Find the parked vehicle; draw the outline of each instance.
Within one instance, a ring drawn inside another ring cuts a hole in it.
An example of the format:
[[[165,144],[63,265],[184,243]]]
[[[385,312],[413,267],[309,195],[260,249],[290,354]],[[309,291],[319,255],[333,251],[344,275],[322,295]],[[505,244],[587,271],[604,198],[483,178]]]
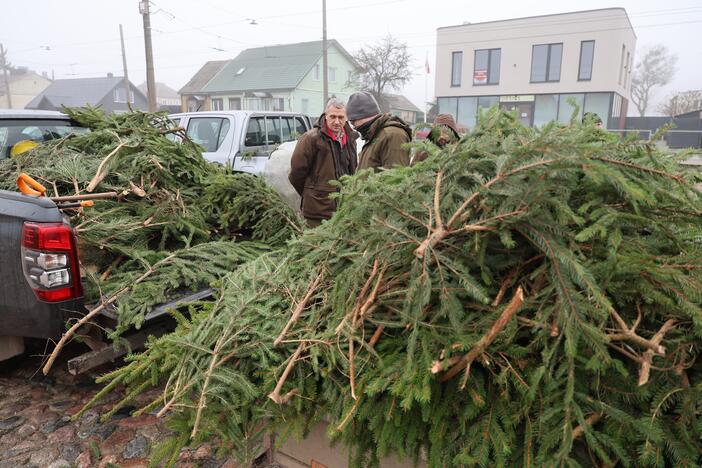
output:
[[[207,160],[230,166],[237,171],[261,174],[271,154],[280,144],[295,140],[312,127],[309,117],[300,113],[269,111],[212,111],[210,112],[189,112],[170,115],[171,119],[186,130],[188,137],[205,148],[203,155]]]
[[[24,353],[24,338],[58,339],[65,330],[66,320],[82,316],[87,312],[84,302],[78,248],[73,230],[60,209],[77,206],[75,202],[56,202],[47,197],[0,190],[0,265],[2,265],[0,287],[0,361]],[[44,141],[65,136],[69,133],[89,131],[80,127],[65,114],[49,111],[0,110],[0,159],[14,156]],[[166,310],[180,303],[201,299],[212,293],[207,289],[153,309],[146,317],[148,326],[126,338],[132,348],[140,347],[148,333],[157,334],[165,331]],[[84,341],[95,350],[69,362],[69,371],[77,373],[113,359],[126,351],[126,347],[119,350],[98,341],[99,335],[84,337]],[[112,310],[106,309],[97,320],[99,327],[114,328],[117,318]],[[34,182],[26,178],[24,184],[30,185]]]
[[[63,137],[69,133],[88,131],[71,120],[67,115],[55,111],[0,109],[0,159],[4,159],[30,148],[36,144],[53,139]]]

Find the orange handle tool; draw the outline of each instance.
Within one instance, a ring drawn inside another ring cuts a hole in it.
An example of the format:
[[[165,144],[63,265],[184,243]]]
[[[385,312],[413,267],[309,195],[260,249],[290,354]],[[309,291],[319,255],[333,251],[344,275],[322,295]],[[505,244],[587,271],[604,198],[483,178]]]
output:
[[[21,193],[29,195],[40,196],[44,196],[46,192],[46,188],[41,184],[37,181],[25,173],[20,173],[16,181],[16,183]]]

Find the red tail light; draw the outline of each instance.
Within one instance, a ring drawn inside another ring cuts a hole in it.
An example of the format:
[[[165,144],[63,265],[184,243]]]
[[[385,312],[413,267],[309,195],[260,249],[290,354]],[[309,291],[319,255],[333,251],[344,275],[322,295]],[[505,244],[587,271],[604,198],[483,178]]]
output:
[[[22,236],[22,264],[25,277],[39,299],[46,302],[58,302],[81,297],[83,293],[80,277],[79,265],[74,234],[70,226],[60,223],[36,223],[26,222],[23,227]]]

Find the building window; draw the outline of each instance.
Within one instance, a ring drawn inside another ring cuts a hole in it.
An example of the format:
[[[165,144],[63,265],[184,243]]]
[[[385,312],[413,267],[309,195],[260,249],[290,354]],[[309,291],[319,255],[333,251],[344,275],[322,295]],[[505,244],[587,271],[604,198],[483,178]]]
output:
[[[499,97],[495,96],[480,96],[478,99],[478,113],[483,109],[488,109],[499,104]]]
[[[211,106],[213,111],[218,111],[223,110],[223,100],[222,98],[218,98],[216,99],[212,99],[211,102]]]
[[[477,97],[462,97],[458,99],[458,107],[456,120],[458,124],[465,126],[472,129],[475,126],[476,122]]]
[[[556,82],[560,81],[560,74],[562,55],[563,43],[557,43],[555,44],[548,44],[534,45],[532,51],[531,78],[531,83],[546,82]]]
[[[301,113],[304,114],[308,114],[309,112],[309,99],[305,98],[304,97],[301,101]]]
[[[334,67],[328,67],[328,81],[331,82],[336,82],[336,68]]]
[[[610,107],[611,93],[586,93],[583,107],[584,113],[590,113],[594,114],[601,119],[605,126],[608,124],[609,111]]]
[[[352,71],[347,71],[347,83],[351,84],[353,76]]]
[[[457,87],[461,85],[462,61],[462,52],[452,52],[452,62],[451,85],[453,87]]]
[[[241,110],[241,98],[229,98],[228,102],[229,106],[229,110]]]
[[[622,82],[622,76],[624,72],[625,66],[625,61],[626,47],[623,43],[622,45],[620,62],[619,77],[618,82],[621,86]]]
[[[320,68],[319,64],[317,64],[314,66],[313,79],[319,81],[320,79]]]
[[[592,74],[594,55],[594,51],[595,41],[591,40],[586,41],[581,42],[578,81],[588,81],[592,79]]]
[[[562,123],[569,123],[573,114],[576,121],[581,120],[583,114],[584,94],[561,94],[559,104],[558,121]],[[574,116],[574,113],[576,108],[571,104],[570,100],[575,101],[578,111]]]
[[[558,119],[558,112],[559,96],[556,94],[549,94],[547,95],[535,95],[534,114],[534,118],[533,122],[534,126],[540,126]]]
[[[475,50],[473,84],[476,85],[488,85],[499,84],[500,67],[501,49],[497,48],[498,49],[487,49]]]
[[[285,102],[284,98],[273,98],[272,101],[272,110],[275,111],[284,111]]]
[[[113,101],[116,103],[126,103],[126,93],[124,87],[119,87],[114,89],[113,94]],[[134,103],[134,93],[130,89],[129,95],[130,99],[130,103]]]

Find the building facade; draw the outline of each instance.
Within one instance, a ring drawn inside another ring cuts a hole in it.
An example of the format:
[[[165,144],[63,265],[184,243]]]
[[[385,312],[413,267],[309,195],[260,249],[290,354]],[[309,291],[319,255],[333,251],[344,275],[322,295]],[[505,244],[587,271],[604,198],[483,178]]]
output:
[[[525,125],[542,125],[551,121],[569,122],[574,112],[573,101],[579,108],[575,119],[580,119],[585,111],[598,115],[608,128],[623,128],[629,100],[636,36],[624,8],[603,9],[444,27],[437,29],[437,54],[435,91],[439,112],[452,114],[459,124],[472,128],[481,109],[497,106],[515,111]]]
[[[26,105],[25,109],[55,110],[60,111],[63,106],[70,107],[100,106],[107,113],[121,113],[133,110],[146,110],[148,106],[146,96],[133,84],[129,82],[129,97],[127,94],[123,77],[116,77],[109,72],[106,77],[66,79],[56,79],[49,86]]]
[[[225,63],[210,62],[201,69],[180,92],[183,111],[208,110],[253,110],[292,111],[315,116],[323,113],[322,41],[278,45],[246,49],[233,59]],[[348,86],[351,75],[359,67],[352,56],[335,40],[328,40],[328,94],[346,101],[355,90]]]
[[[5,82],[5,76],[0,72],[0,108],[24,109],[26,105],[51,84],[51,81],[46,74],[40,75],[32,71],[25,68],[17,68],[11,70],[7,76],[9,83],[9,87]],[[10,95],[8,99],[7,90],[8,86]]]

